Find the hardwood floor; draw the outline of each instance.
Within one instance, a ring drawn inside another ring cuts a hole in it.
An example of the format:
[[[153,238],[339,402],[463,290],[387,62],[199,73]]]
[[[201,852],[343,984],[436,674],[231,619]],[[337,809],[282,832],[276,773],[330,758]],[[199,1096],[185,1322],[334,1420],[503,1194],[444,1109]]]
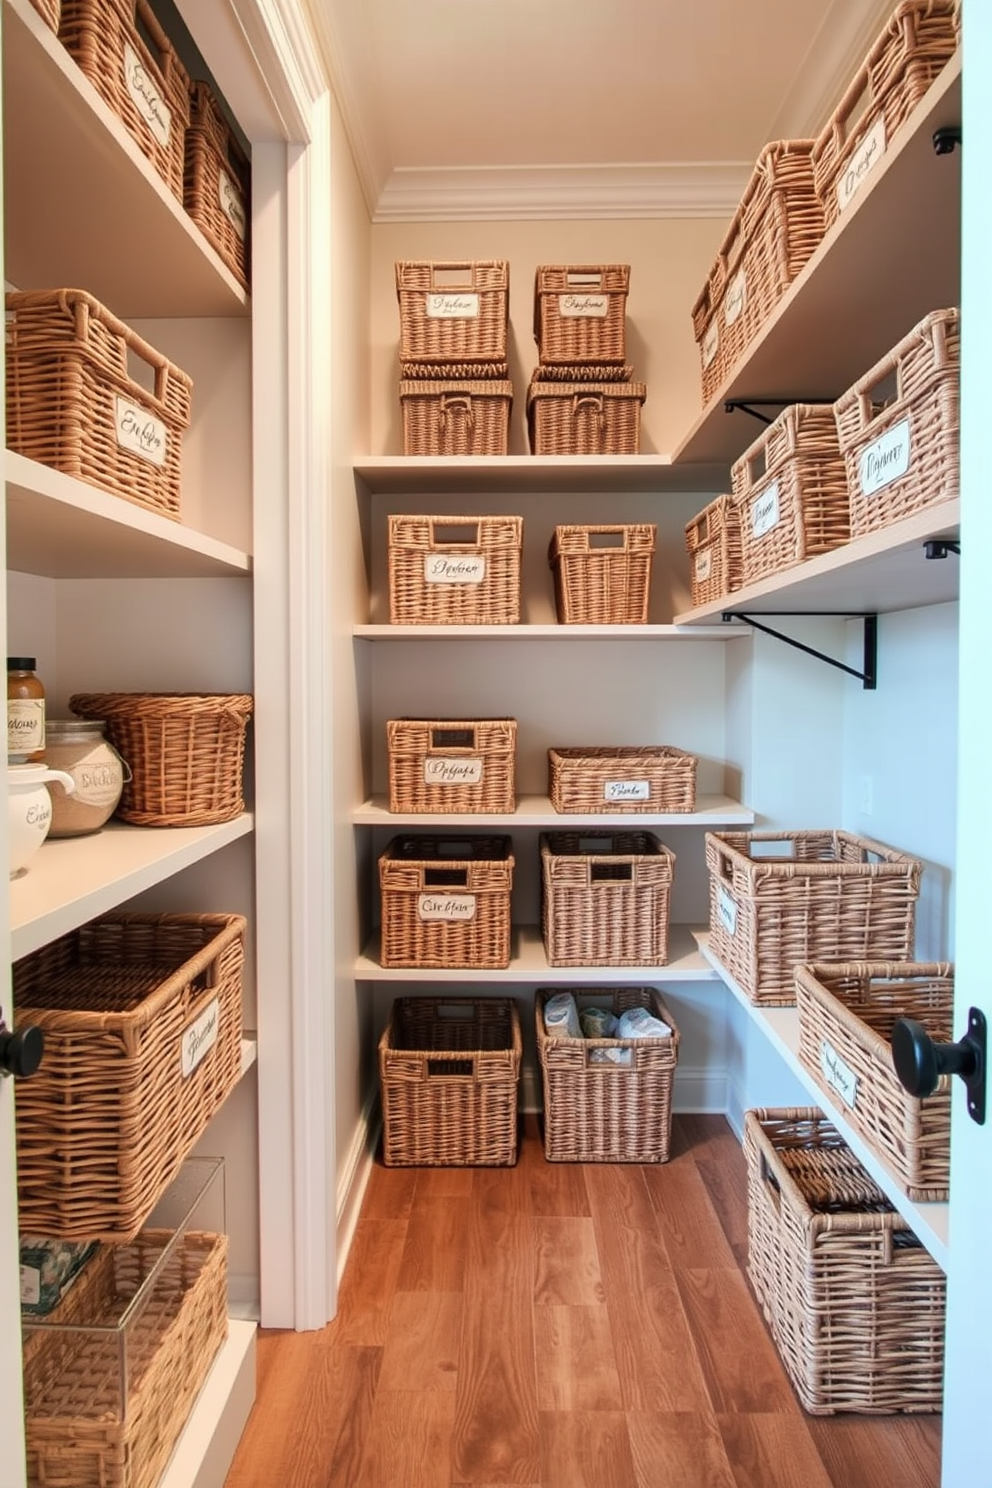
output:
[[[544,1157],[537,1117],[528,1116],[515,1168],[389,1170],[377,1162],[366,1195],[334,1322],[319,1333],[260,1332],[257,1400],[225,1488],[648,1488],[938,1488],[941,1416],[810,1417],[799,1406],[746,1280],[746,1169],[740,1145],[722,1117],[675,1116],[667,1165],[550,1165]]]

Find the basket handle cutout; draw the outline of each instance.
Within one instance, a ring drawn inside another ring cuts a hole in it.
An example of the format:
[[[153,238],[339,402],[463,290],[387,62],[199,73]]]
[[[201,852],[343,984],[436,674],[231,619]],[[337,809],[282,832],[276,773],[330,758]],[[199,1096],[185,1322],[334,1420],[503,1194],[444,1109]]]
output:
[[[577,288],[586,289],[599,288],[603,281],[602,274],[587,272],[583,274],[569,273],[565,275],[565,283],[573,285]]]
[[[471,749],[475,747],[476,731],[471,728],[456,729],[448,728],[436,728],[431,730],[431,744],[433,748],[460,748]]]
[[[860,397],[861,412],[863,424],[867,426],[898,402],[902,398],[900,367],[898,363],[890,359],[880,371],[878,379],[861,390]]]
[[[627,544],[626,532],[616,530],[602,530],[588,533],[587,540],[589,548],[625,548]]]
[[[161,78],[166,77],[171,54],[167,39],[149,5],[142,0],[136,0],[134,8],[134,24],[135,30],[153,62]]]
[[[764,478],[768,468],[767,451],[763,443],[746,462],[746,468],[749,481],[752,486],[756,485]]]
[[[478,547],[480,543],[480,524],[434,522],[431,525],[431,546],[465,546]]]
[[[476,1016],[476,1009],[472,1003],[452,1003],[438,1004],[435,1009],[435,1016],[438,1021],[465,1022],[471,1022]]]
[[[465,415],[468,424],[470,428],[474,426],[474,413],[471,395],[444,395],[441,400],[439,416],[439,423],[442,430],[446,428],[450,413],[461,412]]]
[[[592,862],[590,866],[590,883],[605,882],[628,882],[633,880],[633,865],[629,863],[610,863]]]
[[[436,263],[432,266],[431,275],[432,286],[436,291],[471,289],[475,284],[475,265],[454,263]]]
[[[423,876],[424,887],[466,887],[468,880],[468,869],[439,869],[425,868]]]
[[[474,1076],[474,1061],[470,1059],[450,1059],[429,1057],[426,1063],[428,1077],[447,1077],[456,1076],[470,1078]]]
[[[844,144],[857,132],[874,98],[870,74],[865,74],[859,90],[855,93],[852,86],[847,98],[842,101],[834,120],[835,139],[838,144]]]

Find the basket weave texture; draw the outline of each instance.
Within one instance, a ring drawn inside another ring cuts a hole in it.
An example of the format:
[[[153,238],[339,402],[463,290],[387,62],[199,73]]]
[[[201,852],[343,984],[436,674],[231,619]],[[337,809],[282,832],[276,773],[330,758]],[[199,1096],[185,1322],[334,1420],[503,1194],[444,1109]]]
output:
[[[617,1016],[631,1007],[643,1007],[673,1028],[671,1037],[637,1039],[549,1037],[544,1025],[544,1008],[551,991],[538,989],[535,999],[535,1038],[543,1085],[545,1157],[550,1161],[577,1162],[667,1162],[670,1152],[672,1093],[679,1048],[679,1031],[659,992],[650,988],[571,988],[579,1006],[607,1007]],[[611,1062],[603,1056],[625,1050],[630,1060],[626,1065]]]
[[[74,288],[6,294],[6,409],[8,446],[20,454],[175,520],[180,516],[182,433],[189,425],[193,380],[90,295]],[[154,392],[149,392],[128,374],[129,351],[154,371]]]
[[[641,746],[562,747],[548,749],[549,795],[553,808],[559,813],[692,812],[695,808],[696,756],[669,745]]]
[[[540,370],[528,389],[527,408],[531,450],[534,455],[614,455],[639,453],[641,408],[646,398],[646,384],[637,382],[570,382],[541,381]]]
[[[640,966],[665,965],[668,959],[670,901],[676,855],[653,834],[639,831],[611,832],[592,830],[583,833],[556,831],[540,834],[542,877],[542,930],[546,958],[551,966]]]
[[[190,78],[174,47],[147,0],[62,0],[59,31],[61,42],[181,204],[184,196],[185,134],[190,114]]]
[[[155,1488],[214,1360],[227,1335],[227,1237],[186,1230],[163,1261],[172,1233],[148,1229],[129,1245],[100,1247],[50,1319],[65,1328],[25,1326],[24,1361],[25,1420],[28,1482],[32,1485],[70,1485],[74,1488]],[[158,1263],[163,1266],[125,1331],[126,1368],[122,1371],[117,1324]]]
[[[388,1166],[513,1166],[517,1155],[517,1111],[522,1042],[519,1014],[514,1000],[495,998],[470,999],[417,997],[394,999],[389,1024],[380,1039],[378,1049],[383,1118],[383,1162]]]
[[[549,549],[549,563],[553,574],[557,620],[563,624],[646,624],[648,619],[651,571],[657,532],[655,524],[608,525],[557,525]]]
[[[40,1026],[45,1036],[45,1061],[18,1098],[16,1127],[20,1223],[24,1232],[75,1239],[131,1240],[209,1122],[240,1078],[245,920],[239,915],[125,915],[102,916],[14,963],[13,988],[19,1022]]]
[[[686,547],[690,560],[690,598],[693,607],[715,602],[742,586],[742,560],[740,526],[738,510],[730,495],[722,493],[713,500],[685,526]]]
[[[399,385],[405,455],[452,457],[505,455],[508,449],[510,411],[512,406],[512,384],[507,381],[483,380],[446,380],[442,381],[404,380]]]
[[[622,364],[626,361],[626,306],[629,287],[630,267],[624,264],[596,264],[592,265],[544,265],[537,268],[535,278],[534,331],[541,365]]]
[[[514,863],[509,836],[409,834],[393,839],[379,859],[381,906],[381,963],[383,967],[466,968],[507,968],[510,957],[511,893]]]
[[[455,376],[446,370],[452,364],[479,362],[508,362],[507,331],[509,308],[509,263],[505,260],[416,261],[404,260],[395,262],[396,292],[400,308],[400,363],[427,364],[435,368],[435,377]]]
[[[828,1121],[816,1109],[755,1109],[745,1113],[744,1146],[748,1169],[748,1276],[803,1408],[811,1414],[933,1412],[941,1410],[946,1282],[943,1274]]]
[[[513,813],[515,806],[515,763],[517,732],[517,720],[505,718],[465,720],[392,719],[386,724],[389,767],[389,803],[392,812]]]
[[[959,492],[960,385],[960,313],[955,307],[932,312],[835,402],[834,411],[847,474],[852,538],[875,532],[918,511],[956,497]],[[894,381],[895,395],[888,395]]]
[[[191,85],[190,123],[185,137],[184,204],[187,212],[244,289],[248,290],[250,275],[250,161],[226,119],[210,87],[202,80]]]
[[[394,624],[517,624],[520,616],[520,587],[523,520],[520,516],[440,516],[391,514],[388,520],[388,560],[390,621]]]
[[[710,876],[710,913],[709,942],[711,950],[755,1005],[795,1005],[794,966],[811,961],[910,960],[914,951],[916,905],[922,871],[922,862],[876,842],[840,830],[706,834],[706,861]]]
[[[796,998],[799,1021],[799,1059],[847,1120],[886,1161],[911,1199],[918,1201],[939,1201],[948,1199],[951,1107],[951,1075],[942,1075],[933,1094],[920,1098],[909,1095],[896,1074],[890,1043],[896,1020],[905,1016],[921,1023],[934,1042],[953,1042],[954,970],[949,963],[863,963],[807,964],[796,967]]]
[[[54,32],[58,32],[60,16],[60,0],[31,0],[33,7]]]

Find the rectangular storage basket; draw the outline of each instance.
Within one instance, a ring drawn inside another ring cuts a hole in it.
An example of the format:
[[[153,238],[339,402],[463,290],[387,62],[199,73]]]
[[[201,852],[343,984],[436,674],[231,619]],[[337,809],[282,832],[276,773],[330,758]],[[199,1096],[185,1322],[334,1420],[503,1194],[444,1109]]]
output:
[[[31,1488],[71,1484],[73,1488],[156,1488],[208,1373],[227,1335],[227,1238],[222,1235],[187,1230],[177,1237],[166,1231],[146,1230],[130,1244],[100,1247],[52,1316],[49,1327],[25,1327],[24,1376],[27,1479]],[[129,1308],[134,1310],[122,1328],[121,1321]]]
[[[379,1042],[378,1050],[383,1119],[383,1162],[388,1166],[513,1166],[517,1156],[518,1094],[522,1048],[520,1020],[515,1002],[511,999],[407,997],[395,999],[388,1025]]]
[[[858,190],[882,160],[901,124],[917,106],[952,56],[958,44],[960,0],[902,0],[880,32],[815,143],[812,159],[814,185],[824,210],[825,227],[830,227],[854,199]]]
[[[646,395],[646,385],[639,382],[565,382],[533,380],[528,390],[527,407],[531,451],[535,455],[611,455],[638,454],[640,450],[640,414]]]
[[[669,745],[643,746],[562,747],[548,749],[549,795],[554,810],[561,813],[692,812],[695,808],[697,756]]]
[[[53,31],[57,33],[60,19],[60,0],[32,0],[33,7]]]
[[[534,331],[541,363],[550,365],[591,364],[623,364],[626,359],[626,307],[629,288],[630,266],[623,264],[545,265],[537,267],[535,277]]]
[[[668,963],[670,900],[676,857],[652,832],[592,830],[581,832],[554,831],[540,834],[542,877],[542,929],[546,958],[551,966],[650,966]]]
[[[666,1162],[670,1154],[672,1094],[679,1049],[679,1031],[660,994],[655,989],[636,987],[600,988],[572,988],[578,1006],[606,1007],[617,1016],[631,1007],[643,1008],[672,1027],[671,1037],[633,1039],[550,1037],[545,1030],[543,1011],[551,990],[538,988],[535,1000],[535,1036],[543,1088],[545,1157],[550,1161],[577,1162]],[[618,1055],[627,1062],[614,1062]]]
[[[448,377],[447,365],[484,362],[507,363],[507,331],[509,307],[509,261],[491,258],[486,260],[415,261],[402,260],[395,263],[396,291],[399,305],[401,362],[434,365],[439,378]]]
[[[515,806],[515,767],[517,720],[506,718],[433,720],[406,718],[386,721],[389,774],[389,803],[391,812],[432,813],[513,813]]]
[[[557,525],[549,550],[549,563],[553,574],[557,620],[563,624],[646,624],[648,619],[651,572],[657,532],[655,524],[610,525]]]
[[[748,1276],[803,1408],[811,1414],[933,1412],[941,1410],[946,1285],[944,1275],[832,1126],[816,1109],[747,1110],[743,1140],[748,1170]]]
[[[395,624],[446,625],[485,624],[515,624],[519,622],[523,519],[518,516],[441,516],[393,514],[388,517],[388,556],[390,623]]]
[[[889,962],[830,963],[798,965],[795,976],[800,1062],[845,1115],[845,1119],[886,1162],[912,1200],[939,1201],[948,1199],[951,1104],[951,1075],[942,1075],[933,1094],[920,1098],[909,1095],[895,1072],[891,1041],[895,1022],[903,1016],[920,1022],[934,1042],[953,1043],[954,971],[949,963]]]
[[[13,965],[13,994],[19,1022],[43,1029],[46,1055],[36,1075],[22,1084],[17,1103],[17,1158],[20,1225],[28,1233],[75,1239],[131,1240],[209,1122],[240,1078],[245,920],[239,915],[155,915],[134,913],[103,916],[23,957]]]
[[[823,235],[823,211],[814,189],[811,158],[813,140],[793,140],[769,143],[761,153],[706,282],[692,310],[694,334],[701,353],[703,401],[708,401],[729,377],[735,365],[820,242]]]
[[[742,586],[742,561],[740,526],[737,508],[730,494],[721,494],[712,501],[685,526],[686,546],[690,561],[690,598],[693,607],[718,601]]]
[[[402,413],[404,452],[406,456],[459,457],[505,455],[508,450],[510,413],[512,405],[512,384],[508,381],[488,380],[408,380],[400,381],[399,392]]]
[[[745,586],[845,544],[851,535],[846,469],[839,445],[833,408],[796,403],[784,409],[732,466],[731,475],[742,550],[741,579]]]
[[[514,863],[509,836],[412,834],[394,838],[379,859],[381,906],[381,961],[382,967],[506,969],[510,958],[511,893]]]
[[[203,826],[232,820],[244,811],[243,780],[247,728],[254,707],[251,695],[219,694],[78,693],[68,699],[72,712],[85,718],[104,720],[106,735],[130,769],[131,778],[126,782],[115,814],[124,821],[141,826]]]
[[[882,529],[914,513],[957,497],[960,489],[959,462],[960,412],[960,314],[955,307],[932,312],[837,400],[834,409],[848,483],[852,539]]]
[[[182,436],[189,424],[193,380],[90,295],[74,288],[10,293],[6,297],[6,409],[8,446],[20,454],[170,518],[180,517]],[[151,393],[129,374],[129,354],[146,364],[155,379]]]
[[[795,1005],[794,967],[808,961],[875,960],[907,961],[913,957],[916,913],[922,867],[920,861],[874,841],[840,830],[706,833],[706,861],[710,877],[709,947],[754,1005]]]
[[[198,80],[192,84],[190,121],[185,140],[184,204],[187,212],[243,288],[248,291],[250,275],[249,225],[250,219],[250,161],[208,84]]]
[[[184,192],[185,131],[189,121],[190,79],[177,51],[156,16],[149,0],[61,0],[59,40],[182,205]]]

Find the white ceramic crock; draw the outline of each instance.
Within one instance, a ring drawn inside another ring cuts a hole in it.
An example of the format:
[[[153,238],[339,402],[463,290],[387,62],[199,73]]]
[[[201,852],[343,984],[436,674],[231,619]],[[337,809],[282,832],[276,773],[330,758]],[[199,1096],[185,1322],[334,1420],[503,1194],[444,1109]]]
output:
[[[8,833],[9,875],[12,880],[24,874],[48,833],[52,818],[52,801],[46,786],[47,781],[58,781],[69,794],[76,788],[72,777],[65,772],[51,769],[42,763],[8,765],[8,790],[9,822]]]

